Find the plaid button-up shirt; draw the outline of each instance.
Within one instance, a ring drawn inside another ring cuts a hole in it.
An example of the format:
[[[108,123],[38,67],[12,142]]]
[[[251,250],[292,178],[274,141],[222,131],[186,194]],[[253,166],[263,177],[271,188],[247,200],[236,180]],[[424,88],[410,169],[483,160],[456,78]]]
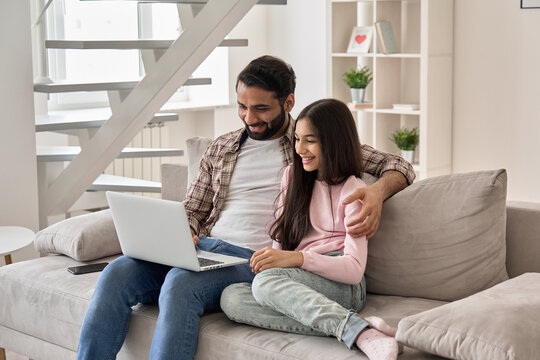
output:
[[[247,131],[243,128],[218,137],[212,142],[206,150],[200,163],[197,179],[190,187],[184,203],[191,227],[200,235],[208,236],[212,228],[215,224],[224,205],[233,171],[242,145],[248,136]],[[362,145],[362,156],[364,171],[378,178],[386,171],[393,170],[401,172],[410,184],[414,181],[415,175],[412,165],[395,155],[378,151],[370,146]],[[280,139],[281,155],[284,168],[292,162],[294,147],[294,121],[290,121],[286,134]]]

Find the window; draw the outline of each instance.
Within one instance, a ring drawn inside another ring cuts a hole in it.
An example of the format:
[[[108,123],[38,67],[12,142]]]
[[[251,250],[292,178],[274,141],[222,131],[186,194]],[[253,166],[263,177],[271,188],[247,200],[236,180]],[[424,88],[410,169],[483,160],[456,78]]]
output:
[[[48,13],[48,39],[92,40],[176,39],[180,32],[179,21],[176,4],[148,4],[132,2],[100,2],[72,0],[56,0],[52,5]],[[124,81],[138,79],[144,76],[144,69],[139,50],[78,50],[48,49],[48,56],[50,77],[55,81],[81,82]],[[175,103],[193,101],[205,94],[213,94],[219,98],[218,103],[228,102],[228,83],[223,84],[222,78],[228,79],[228,51],[218,47],[195,72],[193,76],[216,78],[212,86],[202,86],[206,91],[194,91],[191,95],[188,87],[181,87],[170,100]],[[109,106],[106,92],[87,92],[85,93],[70,93],[50,94],[49,109],[84,107]]]

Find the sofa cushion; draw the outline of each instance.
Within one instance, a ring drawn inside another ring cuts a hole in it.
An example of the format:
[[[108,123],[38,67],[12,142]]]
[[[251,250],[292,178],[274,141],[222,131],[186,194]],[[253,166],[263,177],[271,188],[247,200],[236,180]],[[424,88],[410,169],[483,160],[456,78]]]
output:
[[[187,177],[188,169],[187,165],[179,164],[161,164],[161,195],[162,199],[174,201],[183,201],[187,192]]]
[[[2,287],[0,294],[0,325],[58,345],[67,349],[76,350],[82,321],[96,282],[100,274],[99,272],[80,275],[74,275],[66,271],[68,267],[83,264],[65,256],[57,255],[44,257],[22,262],[18,262],[0,269],[0,283]],[[105,258],[97,260],[110,262],[113,258]]]
[[[507,255],[506,264],[508,273],[511,278],[527,272],[540,272],[540,235],[540,203],[509,201],[507,204],[507,230],[506,235]]]
[[[48,256],[14,264],[0,268],[0,283],[3,291],[0,292],[0,340],[3,327],[54,344],[71,351],[76,351],[82,322],[96,282],[101,272],[75,276],[67,271],[67,267],[81,264],[67,256]],[[366,360],[359,350],[351,351],[334,338],[306,336],[268,330],[235,323],[226,318],[222,312],[202,316],[199,329],[199,343],[195,359],[351,359]],[[156,304],[140,304],[134,307],[126,339],[118,358],[132,360],[147,359],[159,310]],[[396,326],[400,318],[446,304],[439,301],[388,296],[370,295],[361,313],[365,316],[376,314],[386,319],[392,326]],[[430,355],[407,347],[400,360],[413,359],[417,360],[436,359]],[[95,261],[112,261],[112,257]]]
[[[121,253],[121,250],[116,231],[110,210],[105,210],[78,216],[61,221],[50,226],[38,232],[36,235],[34,243],[36,250],[43,253],[63,254],[80,261],[89,261],[107,256],[115,255]]]
[[[435,354],[454,359],[540,359],[540,273],[527,273],[464,299],[414,315],[402,319],[399,324],[397,338],[401,343]]]
[[[195,181],[197,177],[200,161],[204,153],[212,140],[210,138],[200,137],[194,137],[186,140],[186,147],[188,159],[188,177],[187,186],[189,187],[193,181]]]
[[[506,170],[496,170],[449,175],[425,179],[411,185],[385,202],[379,230],[369,242],[368,259],[366,273],[368,291],[381,294],[418,297],[448,301],[459,299],[483,290],[508,279],[505,263],[506,249],[505,237],[506,223]]]

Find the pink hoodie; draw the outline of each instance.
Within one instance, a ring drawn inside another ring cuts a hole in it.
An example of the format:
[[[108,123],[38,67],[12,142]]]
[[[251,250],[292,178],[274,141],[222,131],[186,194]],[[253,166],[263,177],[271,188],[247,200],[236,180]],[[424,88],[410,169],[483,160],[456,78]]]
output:
[[[342,200],[356,188],[367,186],[362,180],[351,175],[347,180],[338,185],[329,185],[321,181],[316,181],[311,199],[310,212],[311,227],[308,233],[295,250],[303,252],[304,261],[301,268],[331,280],[349,284],[359,284],[364,274],[367,258],[367,240],[365,236],[354,238],[346,233],[345,223],[360,213],[362,205],[358,200],[348,205],[342,205]],[[288,182],[291,165],[285,169],[281,184],[281,190],[286,189]],[[343,256],[324,256],[330,252],[344,252]],[[274,241],[272,246],[277,249],[281,249],[281,243]],[[285,192],[282,192],[279,203],[280,208],[285,198]]]

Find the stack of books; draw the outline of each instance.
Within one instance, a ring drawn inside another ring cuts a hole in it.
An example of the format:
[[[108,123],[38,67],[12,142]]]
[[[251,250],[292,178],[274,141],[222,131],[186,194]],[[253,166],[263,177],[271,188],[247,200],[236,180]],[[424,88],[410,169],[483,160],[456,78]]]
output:
[[[359,109],[372,108],[373,106],[373,104],[371,103],[348,103],[348,107],[351,109]]]

